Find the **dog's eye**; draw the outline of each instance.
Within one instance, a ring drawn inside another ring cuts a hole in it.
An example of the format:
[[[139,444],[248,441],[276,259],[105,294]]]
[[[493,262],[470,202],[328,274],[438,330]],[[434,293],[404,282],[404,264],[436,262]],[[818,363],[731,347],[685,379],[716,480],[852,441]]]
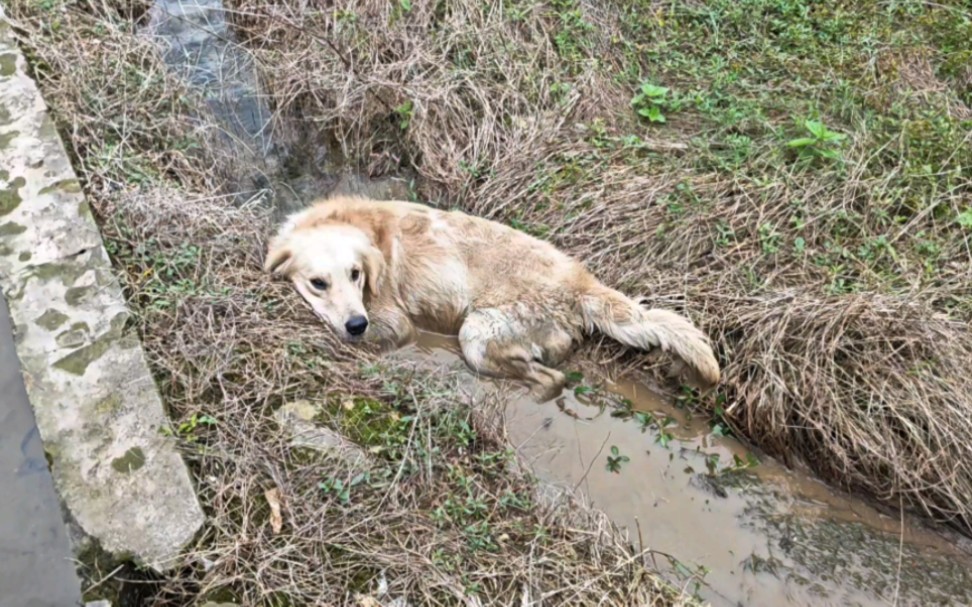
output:
[[[351,270],[350,276],[352,281],[355,282],[359,279],[360,275],[360,270],[356,268]]]
[[[326,290],[329,286],[325,280],[319,278],[315,278],[310,280],[310,284],[316,289],[322,291]]]

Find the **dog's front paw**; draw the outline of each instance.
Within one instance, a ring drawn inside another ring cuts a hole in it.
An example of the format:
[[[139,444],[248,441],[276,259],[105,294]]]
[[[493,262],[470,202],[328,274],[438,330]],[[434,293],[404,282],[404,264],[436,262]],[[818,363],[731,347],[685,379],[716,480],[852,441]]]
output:
[[[534,383],[531,388],[530,393],[530,397],[538,403],[543,403],[551,401],[561,396],[566,385],[566,376],[561,372],[555,369],[545,368],[542,373],[544,381],[540,383]]]

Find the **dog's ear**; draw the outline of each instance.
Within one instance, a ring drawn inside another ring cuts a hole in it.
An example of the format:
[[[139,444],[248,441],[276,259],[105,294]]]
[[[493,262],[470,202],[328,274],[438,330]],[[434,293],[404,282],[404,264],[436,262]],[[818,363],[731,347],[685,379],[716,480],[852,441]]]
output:
[[[368,287],[373,297],[379,293],[379,286],[383,277],[386,268],[386,264],[384,256],[378,248],[372,246],[364,253],[363,263],[366,275]]]
[[[275,239],[270,242],[267,255],[264,266],[265,271],[269,273],[285,273],[293,258],[293,254],[289,247],[282,245]]]

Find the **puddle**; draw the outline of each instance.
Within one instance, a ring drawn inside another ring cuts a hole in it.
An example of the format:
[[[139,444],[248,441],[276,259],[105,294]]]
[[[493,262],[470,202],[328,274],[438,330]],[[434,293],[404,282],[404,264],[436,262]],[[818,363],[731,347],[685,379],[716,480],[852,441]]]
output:
[[[700,597],[715,606],[758,605],[972,605],[972,557],[943,536],[912,523],[883,514],[862,500],[837,492],[803,472],[788,469],[769,457],[759,457],[756,466],[745,467],[755,455],[737,439],[713,434],[709,421],[667,402],[635,381],[609,384],[609,392],[578,395],[567,391],[558,402],[538,404],[522,396],[510,400],[506,413],[511,440],[543,481],[576,488],[626,530],[634,543],[678,559],[678,563],[657,553],[654,564],[677,582],[697,590]],[[406,364],[466,369],[454,338],[423,333],[418,342],[389,356]],[[627,400],[635,414],[626,420],[612,415],[618,408],[597,406],[591,401],[621,403]],[[469,385],[490,386],[490,382],[479,383],[469,372]],[[608,457],[616,458],[615,471],[609,470]]]

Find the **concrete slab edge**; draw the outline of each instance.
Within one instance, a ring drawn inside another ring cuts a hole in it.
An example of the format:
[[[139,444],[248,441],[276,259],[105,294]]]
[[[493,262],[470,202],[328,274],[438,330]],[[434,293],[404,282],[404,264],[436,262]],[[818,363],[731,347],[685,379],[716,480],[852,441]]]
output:
[[[191,479],[172,439],[161,434],[168,419],[137,334],[127,328],[128,311],[122,291],[77,178],[37,86],[27,73],[27,64],[0,3],[0,286],[7,298],[24,379],[58,492],[71,518],[107,552],[162,571],[177,565],[181,551],[205,521]]]

